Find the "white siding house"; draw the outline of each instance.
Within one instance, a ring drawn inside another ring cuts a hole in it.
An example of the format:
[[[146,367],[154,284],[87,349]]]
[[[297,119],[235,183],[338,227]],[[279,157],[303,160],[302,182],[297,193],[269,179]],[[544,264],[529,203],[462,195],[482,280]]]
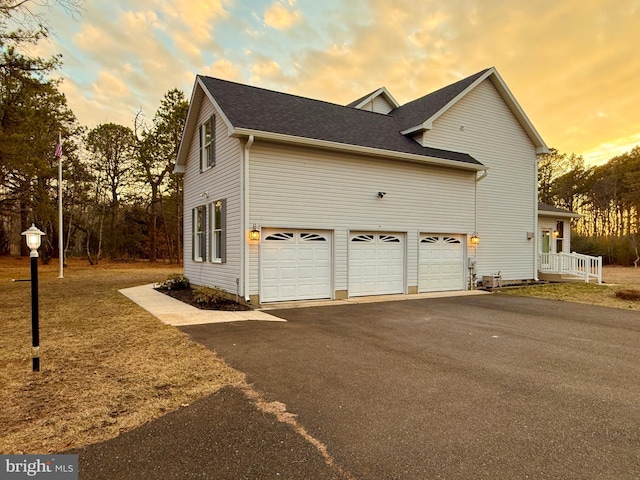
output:
[[[489,68],[401,107],[384,87],[346,106],[299,97],[202,76],[197,77],[175,169],[184,175],[185,274],[194,285],[218,286],[255,304],[276,301],[470,289],[484,275],[500,273],[505,281],[537,278],[538,254],[547,223],[538,222],[537,183],[537,154],[548,152],[546,146],[494,68]],[[562,248],[570,248],[567,227]]]

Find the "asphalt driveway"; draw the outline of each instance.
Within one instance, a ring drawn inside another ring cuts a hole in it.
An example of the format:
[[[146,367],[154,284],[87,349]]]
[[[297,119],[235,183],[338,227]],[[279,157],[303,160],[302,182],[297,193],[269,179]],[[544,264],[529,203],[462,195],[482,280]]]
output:
[[[283,402],[312,436],[324,444],[337,463],[355,479],[640,479],[640,313],[539,299],[492,295],[280,310],[269,312],[286,319],[287,323],[246,322],[182,327],[191,337],[216,351],[232,366],[248,374],[248,379],[267,400]]]

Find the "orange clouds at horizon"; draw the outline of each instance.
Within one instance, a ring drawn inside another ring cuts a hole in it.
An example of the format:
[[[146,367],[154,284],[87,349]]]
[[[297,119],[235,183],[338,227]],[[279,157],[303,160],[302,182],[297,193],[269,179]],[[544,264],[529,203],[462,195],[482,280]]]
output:
[[[108,120],[129,125],[136,110],[142,108],[151,116],[165,91],[177,86],[188,94],[198,73],[338,103],[345,104],[384,85],[401,104],[407,102],[494,65],[548,145],[562,152],[582,155],[588,163],[601,163],[640,144],[640,89],[636,87],[640,72],[640,58],[635,49],[640,40],[640,0],[533,0],[529,2],[464,0],[437,1],[385,0],[324,1],[320,4],[289,0],[187,2],[183,0],[97,0],[88,6],[73,36],[56,39],[42,51],[56,53],[61,50],[70,63],[62,71],[69,104],[84,125]]]

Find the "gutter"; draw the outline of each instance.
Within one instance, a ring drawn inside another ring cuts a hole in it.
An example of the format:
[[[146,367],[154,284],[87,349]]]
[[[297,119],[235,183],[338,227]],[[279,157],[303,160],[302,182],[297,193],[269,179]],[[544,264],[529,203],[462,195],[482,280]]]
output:
[[[359,146],[324,140],[300,137],[291,135],[267,132],[244,128],[234,128],[229,135],[233,137],[244,136],[253,136],[267,140],[310,146],[320,148],[364,154],[374,156],[390,158],[419,163],[446,167],[464,170],[481,171],[486,171],[487,167],[481,164],[468,163],[461,161],[451,160],[428,156],[380,149],[379,148]]]
[[[538,241],[539,233],[538,200],[538,186],[539,164],[539,157],[536,157],[536,161],[534,163],[534,177],[536,181],[534,189],[534,193],[533,197],[534,203],[534,231],[533,235],[534,265],[534,270],[533,275],[534,281],[539,281],[538,273],[539,251]]]

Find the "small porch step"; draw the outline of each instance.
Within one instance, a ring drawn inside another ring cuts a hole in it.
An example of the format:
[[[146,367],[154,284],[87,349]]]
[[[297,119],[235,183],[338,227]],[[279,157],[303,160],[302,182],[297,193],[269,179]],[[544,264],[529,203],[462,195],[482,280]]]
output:
[[[539,272],[538,275],[539,280],[550,282],[563,283],[586,283],[584,277],[580,277],[567,274],[556,273],[546,272]],[[595,278],[590,278],[588,283],[593,283],[597,284],[599,279]]]

